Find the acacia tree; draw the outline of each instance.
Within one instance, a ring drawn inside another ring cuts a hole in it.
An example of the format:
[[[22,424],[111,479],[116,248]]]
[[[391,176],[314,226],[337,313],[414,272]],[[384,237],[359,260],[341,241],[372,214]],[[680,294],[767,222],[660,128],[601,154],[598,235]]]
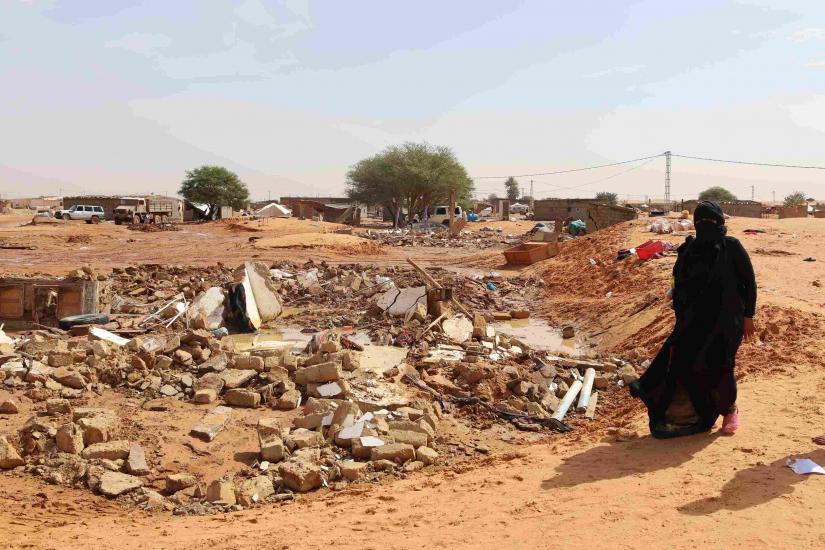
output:
[[[518,182],[515,178],[511,176],[506,180],[504,184],[507,198],[511,203],[515,203],[519,197],[519,186]]]
[[[728,190],[719,186],[714,186],[702,191],[699,195],[699,200],[703,200],[719,202],[728,202],[737,200],[736,196]]]
[[[235,173],[223,167],[205,165],[186,172],[186,176],[179,190],[179,194],[189,201],[195,203],[207,204],[209,211],[209,216],[214,219],[221,206],[230,206],[238,211],[247,205],[249,198],[248,190],[246,186]]]
[[[788,195],[784,199],[784,206],[788,207],[793,206],[797,206],[806,202],[806,197],[804,193],[800,191],[795,191]]]
[[[455,191],[457,202],[462,203],[469,201],[473,186],[464,167],[459,163],[451,149],[426,143],[408,142],[398,146],[391,146],[374,156],[360,161],[351,167],[347,175],[347,195],[352,199],[365,204],[380,204],[393,213],[397,224],[399,220],[396,212],[405,208],[410,215],[439,204],[447,204],[451,191]]]
[[[600,192],[596,194],[595,199],[598,203],[599,202],[612,205],[616,205],[618,202],[618,196],[616,193],[608,192]]]

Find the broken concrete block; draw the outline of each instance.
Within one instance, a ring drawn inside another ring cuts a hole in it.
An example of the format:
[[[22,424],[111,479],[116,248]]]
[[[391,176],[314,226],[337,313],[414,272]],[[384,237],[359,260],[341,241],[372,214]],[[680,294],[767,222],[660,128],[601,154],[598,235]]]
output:
[[[75,370],[64,367],[60,367],[55,369],[52,373],[52,378],[62,385],[76,389],[85,389],[86,385],[86,381],[80,373]]]
[[[276,401],[276,405],[279,410],[293,410],[300,406],[301,400],[301,393],[296,389],[292,389],[283,393],[280,398]]]
[[[172,474],[167,476],[165,486],[168,493],[173,494],[185,489],[195,486],[197,484],[197,480],[193,474],[185,473]]]
[[[236,489],[236,497],[237,503],[243,506],[248,507],[254,504],[265,500],[275,492],[272,480],[268,477],[263,475],[244,480]]]
[[[321,487],[324,481],[321,472],[320,466],[305,460],[294,458],[280,465],[279,472],[283,480],[284,485],[290,489],[297,492],[307,492]]]
[[[280,436],[275,434],[261,435],[259,432],[259,441],[261,457],[264,460],[271,462],[280,462],[286,455],[285,446]]]
[[[390,429],[389,436],[397,443],[408,444],[414,447],[425,446],[430,442],[427,435],[423,433],[411,431],[403,430]]]
[[[639,375],[637,373],[635,369],[632,365],[629,364],[622,367],[618,372],[619,376],[623,381],[625,385],[629,384],[639,379]]]
[[[439,456],[437,452],[433,449],[429,447],[424,446],[418,447],[415,451],[415,457],[417,461],[421,461],[425,465],[431,465],[435,463]]]
[[[55,416],[61,414],[72,414],[72,408],[68,400],[64,399],[48,399],[46,402],[46,408],[47,414],[51,416]]]
[[[193,398],[194,403],[206,404],[211,403],[217,401],[218,395],[214,388],[203,388],[195,391]]]
[[[407,312],[415,308],[417,303],[422,303],[426,306],[427,301],[426,294],[427,294],[426,287],[411,287],[401,289],[395,288],[391,288],[382,294],[378,295],[375,303],[381,310],[387,312],[394,317],[406,316]]]
[[[224,291],[219,287],[212,287],[196,297],[192,302],[188,312],[189,319],[191,320],[196,328],[211,330],[215,330],[223,326],[224,304],[225,298]]]
[[[442,321],[442,330],[449,339],[455,343],[460,344],[470,339],[473,333],[474,327],[472,322],[465,317],[461,316],[455,316]]]
[[[355,481],[361,478],[366,473],[368,464],[367,463],[348,460],[339,463],[339,468],[343,478],[349,481]]]
[[[299,449],[310,447],[321,447],[324,443],[324,439],[321,433],[300,428],[293,431],[287,436],[286,443],[289,448],[292,449],[298,448]]]
[[[158,355],[155,359],[155,368],[162,370],[166,370],[172,367],[173,361],[171,357],[164,355]]]
[[[386,444],[373,448],[371,452],[371,460],[375,461],[382,460],[390,460],[398,463],[402,463],[415,458],[415,449],[411,444],[397,443]]]
[[[0,436],[0,469],[11,469],[26,464],[18,452],[4,436]]]
[[[14,414],[18,413],[19,409],[18,405],[15,399],[11,397],[4,397],[0,396],[0,414]]]
[[[84,444],[89,445],[109,441],[113,429],[116,423],[116,419],[113,412],[110,411],[92,416],[84,417],[77,420],[78,424],[83,431]]]
[[[293,418],[293,426],[296,428],[301,428],[309,430],[314,430],[321,427],[323,424],[323,420],[329,415],[324,413],[312,413],[304,416]]]
[[[25,376],[25,381],[31,383],[40,382],[44,384],[51,376],[55,369],[40,362],[34,361]]]
[[[257,307],[258,315],[263,322],[273,320],[282,314],[282,308],[277,288],[273,284],[268,267],[261,262],[246,262],[244,266],[249,285],[251,288],[255,303]]]
[[[81,456],[87,459],[102,459],[115,460],[128,458],[131,446],[131,442],[124,440],[116,440],[103,443],[96,443],[88,446],[82,451]]]
[[[343,370],[349,372],[357,370],[360,366],[360,356],[356,352],[350,351],[344,351],[341,356]]]
[[[219,374],[220,378],[224,381],[224,388],[228,390],[242,387],[256,376],[257,376],[257,372],[255,370],[247,369],[226,369]]]
[[[143,480],[137,477],[117,472],[107,471],[100,476],[99,492],[106,496],[115,497],[127,492],[143,486]]]
[[[296,370],[298,362],[298,358],[290,353],[287,353],[281,356],[281,360],[280,365],[285,368],[289,372],[293,372]]]
[[[107,357],[111,354],[111,350],[108,343],[102,340],[93,340],[91,347],[93,355],[98,358],[103,358]]]
[[[257,391],[248,389],[231,389],[224,394],[224,399],[227,404],[231,406],[250,408],[254,408],[260,406],[261,400],[261,396]]]
[[[483,314],[475,313],[473,320],[473,331],[472,336],[475,338],[482,338],[486,337],[487,329],[487,323],[486,319]]]
[[[602,375],[597,375],[594,380],[593,388],[597,390],[604,390],[608,388],[611,380],[608,376]]]
[[[330,362],[297,369],[295,373],[295,384],[304,385],[311,383],[320,383],[336,381],[342,378],[342,374],[341,367],[334,362]]]
[[[207,489],[206,500],[210,502],[217,502],[229,505],[236,505],[235,487],[232,482],[223,480],[215,480],[209,484]]]
[[[58,430],[55,439],[57,448],[62,452],[73,454],[80,454],[84,449],[84,441],[82,431],[78,426],[73,423],[66,423]]]
[[[173,354],[173,360],[177,363],[186,366],[193,365],[193,359],[192,354],[187,351],[183,349],[177,349]]]
[[[71,351],[50,351],[48,354],[48,362],[49,366],[56,367],[68,367],[74,363],[73,354]]]
[[[528,310],[514,310],[510,312],[512,319],[528,319],[530,316],[530,311]]]
[[[241,370],[253,370],[257,372],[264,372],[265,362],[262,357],[249,355],[235,355],[233,362],[233,368]]]
[[[206,441],[212,441],[224,427],[231,417],[232,409],[224,406],[217,406],[205,415],[191,430],[190,434]]]
[[[143,448],[139,444],[133,443],[130,447],[129,454],[126,460],[125,467],[128,473],[138,476],[148,475],[150,472]]]

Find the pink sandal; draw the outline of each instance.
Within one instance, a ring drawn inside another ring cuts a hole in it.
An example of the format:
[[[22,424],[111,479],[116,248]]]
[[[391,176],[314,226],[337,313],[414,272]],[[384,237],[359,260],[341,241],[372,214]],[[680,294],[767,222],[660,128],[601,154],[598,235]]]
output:
[[[738,428],[740,424],[739,411],[737,410],[724,416],[723,423],[721,430],[725,435],[734,435]]]

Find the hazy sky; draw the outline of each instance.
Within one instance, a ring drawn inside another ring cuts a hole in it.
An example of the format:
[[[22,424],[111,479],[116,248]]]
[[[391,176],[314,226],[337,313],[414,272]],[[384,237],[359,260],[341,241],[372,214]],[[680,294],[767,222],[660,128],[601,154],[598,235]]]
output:
[[[342,193],[348,166],[390,144],[412,139],[451,146],[473,176],[537,173],[641,157],[668,150],[685,155],[825,166],[825,2],[785,0],[517,1],[513,0],[239,1],[0,1],[0,195],[9,196],[84,192],[127,193],[176,191],[185,170],[205,163],[229,166],[249,185],[253,198]],[[693,196],[708,185],[724,184],[741,197],[769,199],[797,188],[825,199],[825,171],[727,166],[674,158],[672,197]],[[629,172],[636,164],[572,174],[534,178],[536,196],[587,196],[604,189],[626,196],[663,195],[664,161],[660,158]],[[502,180],[478,179],[478,193],[503,192]],[[529,189],[529,176],[519,181]]]

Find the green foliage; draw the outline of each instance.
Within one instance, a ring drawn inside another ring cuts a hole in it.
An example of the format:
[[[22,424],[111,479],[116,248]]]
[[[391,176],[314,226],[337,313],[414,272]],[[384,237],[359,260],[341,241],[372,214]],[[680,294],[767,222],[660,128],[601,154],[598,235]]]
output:
[[[499,198],[497,194],[493,193],[487,197],[487,202],[493,204],[497,202]]]
[[[612,205],[616,205],[618,202],[618,196],[616,193],[608,192],[600,192],[596,194],[595,199],[598,202]]]
[[[179,194],[189,201],[209,205],[209,215],[214,219],[221,206],[230,206],[234,209],[239,210],[246,207],[249,199],[249,194],[246,186],[235,173],[223,167],[206,165],[187,172],[179,190]]]
[[[803,192],[799,191],[795,191],[788,195],[784,199],[784,206],[797,206],[806,203],[806,196]]]
[[[702,191],[699,195],[699,200],[705,200],[717,202],[721,202],[736,201],[737,199],[735,195],[725,188],[718,186],[714,186]]]
[[[504,184],[506,192],[507,199],[512,203],[514,203],[518,200],[520,192],[518,182],[515,178],[511,176],[506,180]]]
[[[399,207],[406,208],[409,213],[421,212],[425,208],[448,204],[451,191],[455,191],[457,204],[469,204],[473,187],[472,181],[449,147],[418,143],[408,142],[401,145],[389,147],[374,156],[360,161],[351,167],[347,175],[347,195],[354,200],[364,204],[380,204],[394,213]]]

